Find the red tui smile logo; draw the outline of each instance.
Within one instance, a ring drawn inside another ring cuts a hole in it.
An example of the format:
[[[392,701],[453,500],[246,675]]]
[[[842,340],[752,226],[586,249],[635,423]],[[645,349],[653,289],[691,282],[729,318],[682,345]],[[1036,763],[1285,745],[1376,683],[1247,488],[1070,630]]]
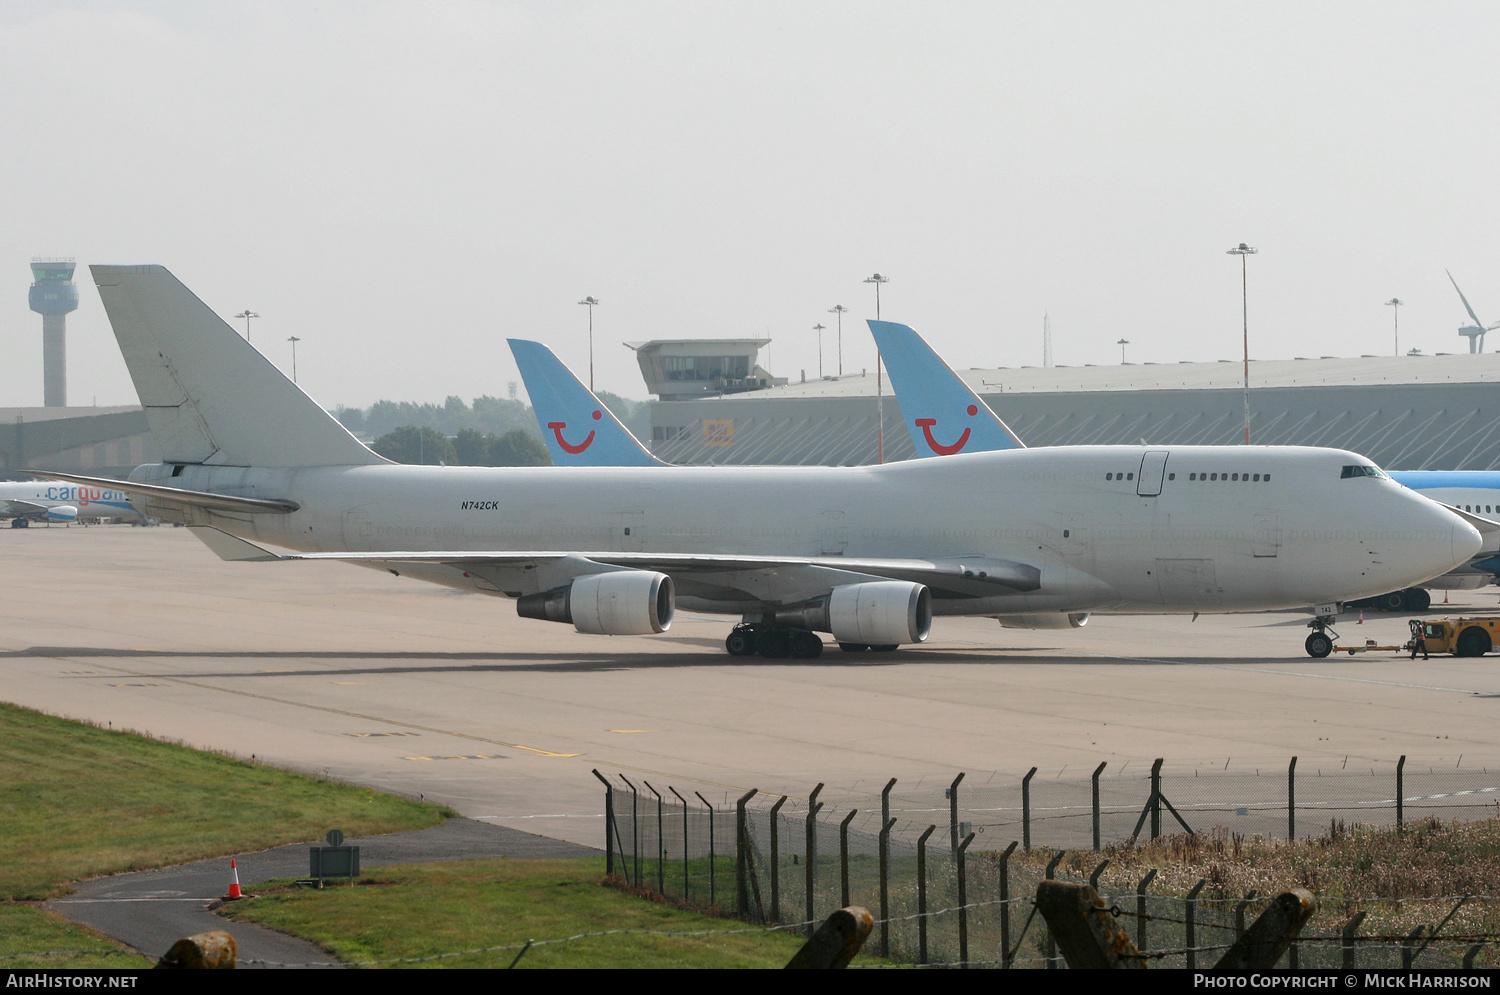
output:
[[[576,455],[586,451],[595,439],[595,431],[591,430],[581,444],[574,445],[567,442],[561,431],[568,426],[566,422],[549,422],[547,427],[553,431],[558,445],[567,453]],[[602,412],[596,409],[591,416],[596,421],[602,419]]]
[[[969,439],[971,434],[970,428],[966,426],[956,442],[946,445],[938,442],[933,436],[932,427],[936,425],[936,419],[930,418],[920,418],[915,420],[914,424],[922,430],[925,441],[934,453],[938,455],[952,455],[961,451]],[[970,404],[967,408],[967,412],[971,417],[977,414],[977,405]]]

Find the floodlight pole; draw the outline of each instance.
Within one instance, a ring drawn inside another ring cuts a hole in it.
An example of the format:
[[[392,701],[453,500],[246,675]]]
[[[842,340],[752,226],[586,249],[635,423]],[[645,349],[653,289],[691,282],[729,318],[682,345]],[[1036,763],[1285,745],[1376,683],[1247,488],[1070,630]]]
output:
[[[1124,366],[1126,362],[1126,355],[1125,346],[1130,344],[1129,339],[1122,338],[1116,343],[1121,346],[1121,362]]]
[[[883,450],[883,385],[882,358],[877,342],[877,420],[878,424],[877,441],[877,460],[882,465],[884,461]],[[875,284],[877,312],[877,321],[881,320],[880,301],[880,286],[890,280],[877,272],[862,282]]]
[[[1256,254],[1258,250],[1241,242],[1237,247],[1227,250],[1227,254],[1240,255],[1242,262],[1242,299],[1243,321],[1244,367],[1244,444],[1248,446],[1251,442],[1250,421],[1249,374],[1248,367],[1248,293],[1246,257],[1250,254]]]
[[[842,336],[841,332],[842,318],[842,314],[850,310],[841,304],[829,309],[829,313],[835,313],[838,318],[837,350],[838,355],[837,373],[842,378]]]
[[[287,341],[291,343],[292,347],[293,371],[294,384],[297,382],[296,344],[301,338],[294,335],[288,337]]]
[[[820,322],[814,326],[817,337],[819,364],[818,362],[818,373],[820,382],[823,377],[823,353],[821,343],[821,331],[826,328]]]
[[[589,366],[590,375],[589,388],[592,393],[594,389],[594,359],[592,317],[592,310],[595,305],[600,304],[598,300],[592,296],[587,296],[577,304],[588,306]]]
[[[259,314],[246,309],[233,317],[244,319],[246,328],[245,335],[247,343],[250,341],[250,319],[260,317]]]
[[[1389,301],[1385,302],[1386,306],[1393,306],[1393,339],[1394,355],[1400,357],[1399,344],[1399,308],[1405,303],[1394,297]]]

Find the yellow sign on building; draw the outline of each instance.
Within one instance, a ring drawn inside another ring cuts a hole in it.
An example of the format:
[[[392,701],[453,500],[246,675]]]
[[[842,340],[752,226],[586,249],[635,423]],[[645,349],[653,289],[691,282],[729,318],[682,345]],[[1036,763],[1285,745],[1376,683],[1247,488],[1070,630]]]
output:
[[[731,447],[734,443],[734,421],[730,419],[702,419],[703,443],[706,447]]]

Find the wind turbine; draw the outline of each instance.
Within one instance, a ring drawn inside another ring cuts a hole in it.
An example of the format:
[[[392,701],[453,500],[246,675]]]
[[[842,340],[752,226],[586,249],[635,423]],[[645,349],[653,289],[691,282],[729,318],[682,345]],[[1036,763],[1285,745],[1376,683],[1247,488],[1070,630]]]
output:
[[[1475,324],[1471,326],[1461,326],[1458,334],[1469,337],[1471,354],[1483,352],[1484,337],[1486,332],[1500,327],[1500,322],[1486,326],[1477,316],[1449,271],[1445,270],[1459,295],[1468,313]]]

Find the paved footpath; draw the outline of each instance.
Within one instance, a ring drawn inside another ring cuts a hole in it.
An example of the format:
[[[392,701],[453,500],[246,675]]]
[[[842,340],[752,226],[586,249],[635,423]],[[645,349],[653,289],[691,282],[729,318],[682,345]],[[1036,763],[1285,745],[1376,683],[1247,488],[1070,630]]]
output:
[[[208,930],[227,929],[236,937],[240,967],[337,967],[332,956],[315,944],[267,929],[221,919],[209,909],[228,889],[230,878],[228,857],[177,866],[79,882],[73,895],[46,903],[46,909],[70,920],[90,926],[154,958],[163,955],[178,939]],[[596,855],[602,851],[467,819],[453,819],[442,825],[419,831],[347,840],[345,845],[360,845],[361,872],[381,865],[489,858],[566,858]],[[271,879],[307,876],[309,842],[237,856],[240,883],[248,894],[255,885]]]

